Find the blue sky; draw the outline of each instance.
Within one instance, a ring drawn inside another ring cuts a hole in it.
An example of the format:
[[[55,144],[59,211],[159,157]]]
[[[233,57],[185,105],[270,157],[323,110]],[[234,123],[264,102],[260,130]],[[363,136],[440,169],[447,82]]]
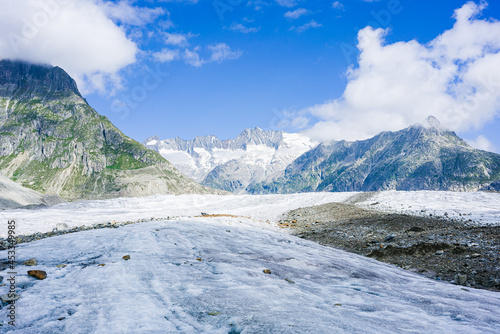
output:
[[[245,128],[259,127],[265,129],[301,131],[320,139],[363,139],[385,130],[397,130],[433,114],[445,125],[480,147],[498,152],[500,148],[500,88],[499,35],[500,4],[496,2],[389,0],[371,1],[355,0],[333,1],[277,0],[242,1],[238,0],[154,0],[126,1],[82,0],[77,4],[70,0],[35,0],[40,3],[32,9],[27,1],[5,0],[3,13],[11,18],[19,14],[19,22],[0,23],[0,30],[26,37],[21,21],[32,21],[38,30],[13,52],[0,42],[0,58],[18,58],[61,66],[76,78],[89,103],[99,112],[107,117],[126,134],[139,141],[156,134],[163,139],[177,136],[186,139],[211,134],[224,139],[236,137]],[[47,25],[36,19],[44,11],[49,19]],[[101,11],[93,20],[84,17],[89,11]],[[52,44],[53,54],[46,50],[48,43]],[[60,31],[73,32],[71,38]],[[62,20],[73,15],[79,19]]]

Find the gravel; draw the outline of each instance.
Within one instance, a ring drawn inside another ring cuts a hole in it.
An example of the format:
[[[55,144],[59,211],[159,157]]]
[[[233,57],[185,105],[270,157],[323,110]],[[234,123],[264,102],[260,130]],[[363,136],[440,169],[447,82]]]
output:
[[[332,203],[293,210],[284,215],[279,224],[282,228],[289,229],[297,236],[328,246],[371,257],[434,279],[476,288],[500,291],[500,226],[486,226],[481,227],[444,217],[420,217],[404,214],[387,213],[361,208],[354,204],[361,199],[355,199],[341,203]]]

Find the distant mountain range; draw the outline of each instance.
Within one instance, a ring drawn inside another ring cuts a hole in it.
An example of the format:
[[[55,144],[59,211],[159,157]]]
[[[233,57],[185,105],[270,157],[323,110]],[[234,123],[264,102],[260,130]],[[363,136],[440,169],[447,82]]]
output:
[[[286,167],[301,155],[319,144],[300,134],[292,134],[276,131],[267,131],[256,128],[243,131],[237,138],[230,140],[221,140],[214,136],[197,137],[192,140],[183,140],[179,138],[165,140],[161,141],[156,135],[147,139],[142,143],[149,148],[155,150],[172,163],[182,172],[204,185],[237,193],[245,193],[248,187],[264,182],[270,182],[283,174]]]
[[[82,97],[74,80],[62,68],[30,64],[18,61],[2,60],[0,64],[0,172],[12,180],[41,193],[59,195],[69,200],[105,198],[124,196],[143,196],[155,194],[214,193],[214,190],[200,185],[182,174],[171,164],[157,153],[126,136],[105,117],[98,114]]]
[[[417,124],[396,132],[384,132],[368,140],[350,142],[344,141],[315,144],[307,136],[258,129],[246,130],[234,140],[221,141],[215,137],[198,137],[189,142],[178,138],[161,141],[156,137],[148,138],[143,144],[154,149],[171,161],[183,172],[205,185],[233,192],[257,194],[320,191],[430,190],[472,191],[481,190],[498,190],[500,181],[500,155],[472,148],[454,133],[441,127],[437,119],[431,116],[422,124]]]

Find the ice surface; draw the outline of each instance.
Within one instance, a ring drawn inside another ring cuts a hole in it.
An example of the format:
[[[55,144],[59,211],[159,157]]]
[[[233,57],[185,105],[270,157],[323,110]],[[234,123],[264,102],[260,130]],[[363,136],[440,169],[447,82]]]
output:
[[[0,320],[5,320],[1,332],[13,333],[251,333],[498,333],[500,329],[500,294],[483,290],[468,289],[427,279],[374,260],[326,247],[282,233],[247,224],[245,219],[223,218],[186,218],[174,221],[151,222],[110,229],[94,230],[64,235],[17,246],[18,261],[35,257],[39,264],[36,268],[48,272],[47,280],[39,281],[26,275],[26,271],[34,268],[18,265],[18,293],[22,296],[16,303],[16,329],[6,325],[6,308],[0,309]],[[105,215],[110,213],[103,204],[86,202],[78,204],[90,206],[94,214],[99,206]],[[68,264],[66,268],[55,268],[60,263]],[[127,262],[121,258],[128,254],[132,257]],[[270,269],[271,274],[264,274],[263,269]],[[6,293],[6,287],[1,287],[0,293]]]
[[[17,235],[52,231],[58,223],[65,223],[71,227],[116,221],[120,222],[129,221],[135,221],[140,219],[163,218],[178,216],[186,217],[199,215],[203,212],[213,214],[231,214],[254,218],[254,224],[271,227],[275,226],[266,222],[276,222],[283,213],[293,209],[332,202],[341,202],[355,193],[309,193],[305,194],[281,195],[261,195],[257,196],[247,195],[229,195],[225,196],[209,195],[161,195],[139,198],[125,198],[97,201],[86,201],[60,204],[52,207],[35,210],[12,210],[0,211],[0,222],[16,219]],[[0,229],[0,237],[7,237],[7,228]]]

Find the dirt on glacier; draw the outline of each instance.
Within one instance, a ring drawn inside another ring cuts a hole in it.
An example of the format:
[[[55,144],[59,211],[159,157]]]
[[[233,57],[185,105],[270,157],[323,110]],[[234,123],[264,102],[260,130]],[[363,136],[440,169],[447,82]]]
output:
[[[292,234],[324,245],[341,249],[380,260],[434,279],[470,287],[500,291],[500,226],[477,226],[444,217],[421,217],[403,214],[385,213],[370,209],[364,209],[354,204],[359,201],[365,201],[370,197],[370,193],[364,193],[343,203],[332,203],[293,210],[284,215],[279,224],[282,228],[291,229]]]

